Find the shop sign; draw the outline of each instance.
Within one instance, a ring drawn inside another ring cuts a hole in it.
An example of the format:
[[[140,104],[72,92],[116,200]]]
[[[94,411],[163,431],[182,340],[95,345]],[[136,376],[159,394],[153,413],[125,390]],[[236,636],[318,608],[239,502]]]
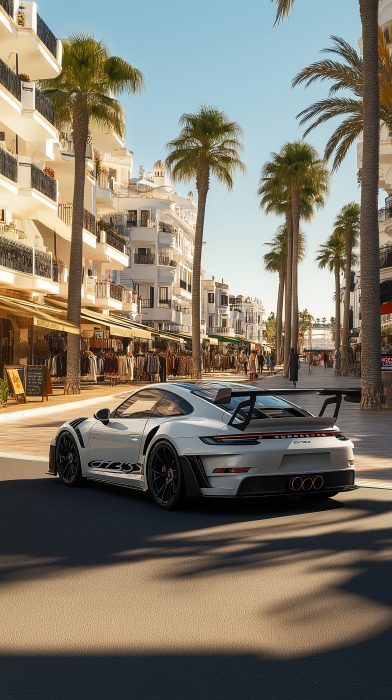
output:
[[[25,377],[26,395],[32,397],[41,397],[43,402],[45,397],[48,401],[48,395],[53,393],[48,367],[44,366],[29,365],[25,367]]]
[[[79,334],[80,332],[79,328],[74,328],[69,325],[65,325],[58,323],[46,320],[40,319],[34,316],[34,325],[52,330],[54,330],[76,334]]]
[[[392,355],[381,355],[381,367],[382,371],[392,371]]]
[[[27,400],[24,388],[20,374],[18,368],[14,368],[6,367],[5,369],[7,377],[11,385],[11,393],[13,393],[16,401],[19,404],[26,404]]]

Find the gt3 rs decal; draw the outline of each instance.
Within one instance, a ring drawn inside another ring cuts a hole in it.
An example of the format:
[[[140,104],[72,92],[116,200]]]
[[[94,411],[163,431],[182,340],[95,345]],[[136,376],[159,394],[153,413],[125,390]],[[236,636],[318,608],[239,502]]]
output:
[[[104,461],[98,460],[90,461],[88,466],[92,469],[98,469],[108,471],[127,473],[140,473],[141,469],[140,465],[121,462]]]

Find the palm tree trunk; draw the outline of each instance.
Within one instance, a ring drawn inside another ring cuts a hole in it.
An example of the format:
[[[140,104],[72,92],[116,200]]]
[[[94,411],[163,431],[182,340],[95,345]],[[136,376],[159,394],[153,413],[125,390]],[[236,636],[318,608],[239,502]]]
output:
[[[75,150],[75,171],[73,204],[72,227],[68,292],[68,321],[75,325],[80,326],[83,243],[83,224],[84,202],[85,172],[85,156],[88,133],[89,117],[87,111],[83,110],[74,111],[73,120],[73,135]],[[69,333],[67,345],[67,377],[63,394],[80,394],[80,336]]]
[[[340,260],[335,260],[334,264],[335,286],[335,351],[338,351],[340,346],[340,289]]]
[[[341,370],[340,374],[346,376],[348,373],[348,356],[349,334],[350,291],[351,285],[351,269],[352,247],[353,235],[352,230],[347,230],[345,237],[345,258],[346,256],[345,283],[344,314],[343,319],[342,348],[342,355]]]
[[[378,62],[378,0],[359,0],[362,25],[363,52],[363,147],[361,193],[360,250],[361,270],[362,358],[362,392],[361,409],[380,410],[381,386],[381,369],[380,352],[381,342],[379,252],[378,209],[379,141],[379,120],[380,116]]]
[[[209,167],[208,162],[204,160],[200,160],[198,164],[196,180],[196,185],[198,192],[198,206],[195,236],[195,245],[193,263],[192,298],[192,346],[193,368],[193,378],[198,379],[202,379],[201,354],[200,333],[201,277],[201,261],[205,213],[206,200],[209,187]]]
[[[287,264],[286,283],[285,306],[285,326],[284,341],[283,376],[288,378],[289,366],[289,358],[291,342],[291,330],[292,308],[292,239],[293,225],[291,203],[286,211],[287,243]]]
[[[292,261],[292,310],[293,315],[292,328],[292,335],[291,344],[297,352],[298,350],[298,336],[299,330],[298,307],[298,255],[299,233],[300,209],[300,199],[298,190],[293,190],[292,195],[292,207],[293,229],[292,238],[293,236]]]
[[[276,364],[279,365],[281,364],[282,336],[282,324],[283,304],[284,294],[285,278],[284,269],[279,270],[279,284],[277,305],[276,328]]]

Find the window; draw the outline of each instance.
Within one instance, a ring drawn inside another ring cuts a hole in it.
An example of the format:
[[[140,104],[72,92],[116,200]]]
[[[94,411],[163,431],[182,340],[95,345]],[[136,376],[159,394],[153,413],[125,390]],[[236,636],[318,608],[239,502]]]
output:
[[[208,293],[208,303],[214,303],[214,293]]]
[[[146,389],[133,394],[115,410],[114,417],[129,418],[147,418],[151,416],[158,404],[164,396],[164,392],[157,389]]]
[[[176,416],[187,415],[193,412],[193,407],[186,401],[177,395],[173,394],[170,392],[166,392],[163,398],[156,407],[154,413],[153,417],[172,417]]]
[[[168,287],[159,287],[159,301],[167,301],[168,299]]]
[[[228,296],[226,295],[222,295],[221,300],[221,305],[223,306],[227,306],[228,304]]]
[[[150,220],[150,211],[148,210],[141,210],[141,227],[147,227]]]
[[[224,318],[222,320],[222,328],[226,328],[227,326],[227,320],[228,319]]]
[[[215,322],[215,316],[209,316],[208,319],[209,319],[208,323],[209,327],[213,327]]]
[[[135,227],[137,224],[137,210],[128,210],[127,222],[127,226],[128,228]]]

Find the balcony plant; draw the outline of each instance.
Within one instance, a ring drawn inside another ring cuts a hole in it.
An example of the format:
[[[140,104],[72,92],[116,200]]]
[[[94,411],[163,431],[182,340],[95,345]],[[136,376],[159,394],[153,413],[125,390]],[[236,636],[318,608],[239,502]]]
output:
[[[30,82],[30,78],[27,74],[23,73],[19,73],[18,76],[20,80],[20,81],[25,82]]]
[[[48,176],[54,180],[55,180],[55,172],[52,168],[48,167],[45,167],[43,170]]]
[[[64,268],[65,266],[64,262],[58,257],[58,256],[54,255],[52,257],[53,262],[59,266]]]
[[[18,10],[17,17],[17,22],[19,27],[24,27],[25,25],[25,13],[22,11],[25,9],[23,5],[20,5]]]
[[[6,405],[8,396],[9,390],[7,382],[0,379],[0,406],[1,408]]]
[[[7,232],[14,232],[16,228],[14,221],[10,221],[9,223],[4,226],[4,231]]]

